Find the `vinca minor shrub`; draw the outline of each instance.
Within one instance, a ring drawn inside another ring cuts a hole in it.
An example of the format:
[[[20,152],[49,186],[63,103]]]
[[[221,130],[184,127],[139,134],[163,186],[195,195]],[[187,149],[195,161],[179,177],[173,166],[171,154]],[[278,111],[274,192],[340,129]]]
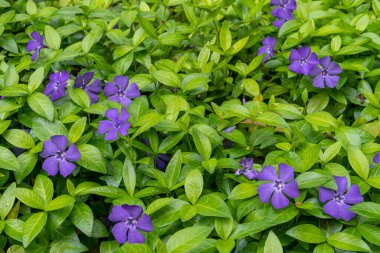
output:
[[[380,252],[380,59],[380,0],[57,0],[53,1],[21,0],[0,0],[0,252],[57,252],[200,253],[363,252]]]

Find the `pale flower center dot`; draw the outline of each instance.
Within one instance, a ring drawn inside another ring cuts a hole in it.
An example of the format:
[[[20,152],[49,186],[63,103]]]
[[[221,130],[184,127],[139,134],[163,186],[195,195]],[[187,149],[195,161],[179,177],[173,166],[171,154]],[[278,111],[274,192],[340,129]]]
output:
[[[56,90],[59,88],[60,84],[59,82],[55,82],[54,87],[53,89]]]
[[[275,181],[273,185],[273,188],[277,191],[281,191],[283,190],[285,186],[284,182],[280,179],[279,179],[275,180]]]
[[[121,123],[119,122],[115,122],[114,127],[117,129],[119,129],[121,125]]]
[[[343,204],[344,202],[345,197],[341,194],[340,193],[336,193],[334,196],[334,201],[339,204]]]
[[[65,152],[61,151],[57,151],[56,153],[56,157],[61,160],[64,160],[65,158]]]
[[[301,58],[300,61],[300,62],[302,65],[306,64],[306,59],[305,58]]]
[[[126,219],[125,223],[127,227],[131,228],[135,228],[137,223],[137,220],[135,218],[131,217],[130,217]]]
[[[321,75],[323,76],[327,76],[328,73],[327,70],[323,70],[322,72],[321,70]]]

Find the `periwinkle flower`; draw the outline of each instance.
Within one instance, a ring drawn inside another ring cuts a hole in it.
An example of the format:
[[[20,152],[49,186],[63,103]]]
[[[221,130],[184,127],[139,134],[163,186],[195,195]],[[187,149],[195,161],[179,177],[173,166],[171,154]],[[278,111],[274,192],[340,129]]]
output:
[[[55,176],[59,171],[62,176],[66,177],[72,173],[76,166],[72,163],[79,159],[81,155],[75,144],[71,144],[67,150],[68,141],[67,137],[63,135],[55,135],[50,138],[50,141],[45,141],[43,145],[43,149],[40,155],[43,158],[45,158],[42,167],[50,176]]]
[[[112,229],[112,232],[117,242],[121,244],[125,243],[127,241],[131,244],[140,243],[144,243],[145,239],[143,235],[138,231],[140,230],[146,232],[151,232],[153,229],[152,223],[150,218],[147,214],[143,214],[143,210],[141,206],[133,205],[125,205],[117,206],[113,206],[112,210],[108,218],[112,222],[116,222]]]
[[[90,98],[91,103],[95,103],[97,102],[99,98],[97,94],[101,93],[101,80],[97,79],[95,79],[90,85],[90,81],[94,78],[94,72],[88,72],[81,76],[77,76],[74,83],[74,87],[80,88],[87,92]]]
[[[271,0],[270,6],[275,6],[277,7],[273,9],[271,13],[273,16],[281,19],[285,16],[286,16],[292,13],[292,11],[296,9],[297,8],[296,1],[294,0]]]
[[[236,129],[236,125],[232,126],[228,128],[227,128],[224,130],[222,130],[226,133],[229,133]]]
[[[165,169],[167,165],[170,160],[170,156],[165,154],[156,154],[158,155],[154,156],[154,162],[157,168],[161,170],[163,170]],[[150,142],[149,139],[145,138],[144,137],[143,141],[145,145],[150,146]],[[147,152],[146,151],[146,156],[151,156],[151,154]]]
[[[298,49],[293,49],[291,52],[289,59],[291,63],[289,67],[290,70],[298,74],[301,74],[308,75],[311,71],[319,62],[318,58],[316,54],[311,52],[311,48],[309,47],[301,47]]]
[[[284,23],[290,20],[294,19],[294,17],[292,13],[289,13],[275,20],[272,24],[279,29],[281,28]]]
[[[380,151],[374,156],[373,161],[373,162],[379,164],[380,162]]]
[[[44,91],[44,95],[50,96],[51,100],[54,101],[64,96],[65,96],[65,89],[67,85],[70,74],[63,70],[62,72],[58,72],[50,74],[49,79],[50,77],[50,81],[47,85]]]
[[[37,57],[41,49],[46,47],[43,43],[43,37],[37,31],[33,31],[31,34],[32,39],[28,41],[26,48],[27,51],[30,52],[34,51],[34,53],[32,55],[31,60],[34,61]]]
[[[0,96],[0,100],[4,99],[5,97],[4,96]]]
[[[310,75],[314,77],[313,81],[313,85],[314,87],[323,88],[326,86],[325,85],[330,88],[334,88],[337,84],[339,81],[340,77],[336,75],[341,74],[342,70],[341,67],[335,62],[331,61],[330,57],[328,56],[327,56],[320,59],[319,65],[316,66],[311,70]]]
[[[266,62],[268,59],[269,58],[273,58],[274,56],[276,43],[276,39],[270,36],[267,37],[262,40],[262,42],[263,46],[258,49],[258,55],[265,54],[265,57],[264,57],[262,62]]]
[[[118,137],[117,133],[118,133],[123,136],[126,136],[130,127],[130,122],[128,122],[128,120],[130,116],[126,109],[122,108],[119,116],[118,110],[115,108],[111,108],[106,111],[105,116],[107,118],[111,120],[103,120],[99,122],[98,131],[101,134],[106,134],[105,136],[105,140],[108,141],[112,141],[117,139]]]
[[[138,87],[136,83],[133,83],[128,86],[129,82],[129,80],[128,76],[117,76],[115,77],[114,78],[114,83],[110,82],[107,82],[104,91],[105,96],[109,97],[109,101],[110,100],[121,103],[123,106],[127,107],[131,104],[132,100],[130,100],[140,96],[140,92]]]
[[[272,206],[276,209],[284,208],[289,205],[289,201],[286,195],[292,198],[297,198],[299,195],[298,185],[294,178],[294,168],[283,163],[278,165],[280,174],[279,178],[274,167],[270,166],[265,166],[259,174],[257,178],[262,181],[272,181],[269,183],[264,183],[258,187],[258,192],[260,200],[264,203],[267,203],[271,199]]]
[[[323,211],[327,214],[337,219],[342,218],[347,222],[357,215],[349,209],[351,204],[357,204],[363,201],[363,198],[360,193],[359,187],[355,184],[351,185],[350,189],[346,193],[347,187],[347,178],[345,177],[334,176],[335,181],[337,185],[338,190],[336,191],[322,187],[319,187],[319,197],[320,201],[324,203],[324,202],[329,201],[323,206]]]
[[[243,168],[242,169],[238,169],[235,173],[236,175],[240,175],[243,174],[247,179],[252,180],[256,178],[257,178],[258,174],[256,170],[253,167],[253,159],[251,158],[244,158],[239,161],[239,165]]]

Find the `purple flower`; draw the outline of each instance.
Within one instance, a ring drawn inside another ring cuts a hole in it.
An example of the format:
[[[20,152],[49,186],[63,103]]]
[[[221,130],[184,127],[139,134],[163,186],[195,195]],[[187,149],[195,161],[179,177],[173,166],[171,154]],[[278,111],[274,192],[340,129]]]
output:
[[[380,163],[380,151],[374,156],[373,161],[375,163]]]
[[[244,158],[239,161],[239,165],[244,169],[238,169],[235,173],[235,175],[239,175],[243,174],[247,179],[252,180],[256,178],[257,178],[258,174],[256,170],[253,167],[253,159],[251,158]]]
[[[329,201],[323,206],[323,211],[336,219],[343,218],[347,222],[357,214],[349,210],[350,204],[357,204],[363,201],[363,198],[360,193],[359,187],[355,184],[351,185],[350,189],[346,193],[347,187],[347,181],[346,177],[334,176],[337,186],[338,190],[336,192],[332,190],[323,187],[319,187],[319,198],[321,202]]]
[[[27,44],[26,49],[29,52],[35,51],[34,52],[32,56],[31,59],[33,62],[37,57],[41,49],[46,47],[43,43],[43,37],[37,31],[33,31],[31,34],[32,40],[29,40]]]
[[[146,238],[136,229],[139,229],[145,232],[151,232],[153,229],[152,223],[150,218],[147,214],[143,214],[143,210],[141,206],[133,205],[125,205],[119,206],[113,206],[112,210],[108,218],[112,222],[118,222],[112,227],[112,232],[117,242],[121,244],[125,243],[127,240],[129,244],[140,243],[144,243]]]
[[[110,82],[107,82],[104,91],[105,96],[109,97],[109,101],[110,100],[121,103],[123,106],[128,107],[132,101],[131,99],[132,99],[136,98],[140,96],[140,92],[138,87],[136,83],[133,83],[128,86],[129,79],[128,76],[117,76],[115,77],[114,78],[114,83]]]
[[[283,19],[283,17],[287,16],[292,13],[292,11],[296,9],[297,8],[296,1],[294,0],[271,0],[271,6],[275,6],[277,7],[273,9],[271,13],[273,16],[278,18]]]
[[[5,97],[4,96],[0,96],[0,100],[4,99]]]
[[[275,51],[274,49],[276,45],[276,39],[272,37],[269,36],[265,38],[262,41],[263,46],[258,49],[258,55],[265,54],[266,54],[262,62],[266,62],[268,59],[269,58],[273,58],[274,56]]]
[[[90,98],[91,103],[95,103],[97,102],[99,98],[97,94],[101,93],[101,82],[99,79],[95,79],[90,85],[89,83],[92,79],[94,75],[94,72],[88,72],[81,76],[77,76],[75,80],[74,85],[75,87],[80,88],[87,92]]]
[[[278,177],[277,173],[274,167],[270,166],[265,166],[258,176],[258,179],[262,181],[271,181],[271,183],[264,183],[258,187],[258,192],[260,200],[264,203],[268,203],[272,195],[271,201],[273,208],[278,209],[283,208],[289,205],[289,200],[284,194],[292,198],[296,198],[299,196],[298,185],[294,178],[294,168],[283,163],[278,166],[279,167],[280,177]]]
[[[63,135],[55,135],[50,138],[50,141],[45,141],[43,145],[43,149],[40,155],[43,158],[45,158],[42,167],[48,174],[48,175],[53,176],[57,175],[59,169],[60,174],[64,177],[66,177],[73,172],[75,168],[75,164],[71,163],[76,161],[81,157],[80,153],[75,144],[71,144],[67,150],[68,141],[67,137]]]
[[[341,67],[335,62],[331,62],[330,58],[331,57],[327,56],[320,59],[319,65],[316,66],[311,70],[310,75],[314,77],[313,81],[313,85],[314,87],[323,88],[326,86],[325,85],[330,88],[334,88],[338,82],[340,78],[339,76],[336,76],[342,72],[342,71]]]
[[[50,74],[49,79],[50,77],[50,81],[47,85],[44,92],[45,95],[50,96],[51,100],[54,101],[64,96],[65,96],[65,88],[67,84],[67,82],[70,76],[71,75],[64,70],[62,72],[58,72]]]
[[[236,125],[232,126],[222,131],[226,132],[224,133],[229,133],[233,131],[235,128],[236,130]]]
[[[291,63],[289,67],[290,70],[298,74],[301,74],[308,75],[315,66],[319,63],[318,58],[316,54],[311,52],[311,48],[309,47],[301,47],[298,49],[293,49],[291,52],[289,59]]]
[[[118,22],[111,28],[114,29],[118,29],[119,27],[119,23]]]
[[[105,116],[107,118],[111,120],[103,120],[99,122],[98,131],[101,135],[106,133],[105,138],[105,140],[110,141],[116,140],[118,137],[117,133],[118,133],[123,136],[126,136],[130,127],[130,122],[129,124],[128,120],[130,116],[126,109],[122,108],[119,117],[118,110],[115,108],[111,108],[106,111]]]
[[[170,160],[170,156],[168,155],[162,154],[158,154],[154,159],[156,167],[161,170],[164,170],[165,169],[167,165]]]

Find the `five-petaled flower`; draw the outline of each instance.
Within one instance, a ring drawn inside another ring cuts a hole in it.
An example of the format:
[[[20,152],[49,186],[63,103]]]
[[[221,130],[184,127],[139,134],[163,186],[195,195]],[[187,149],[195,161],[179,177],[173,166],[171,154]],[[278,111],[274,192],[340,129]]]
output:
[[[239,175],[243,174],[247,179],[252,180],[257,178],[258,174],[258,173],[253,167],[253,159],[251,158],[243,158],[239,161],[239,165],[243,168],[242,169],[238,169],[235,173],[237,175]]]
[[[96,79],[90,84],[89,84],[92,79],[94,75],[94,72],[88,72],[81,76],[77,76],[74,83],[74,87],[80,88],[86,91],[90,98],[91,103],[95,103],[97,102],[99,98],[97,94],[101,93],[101,80],[97,79]]]
[[[340,78],[339,76],[336,76],[342,72],[342,71],[341,67],[335,62],[331,61],[330,57],[328,56],[327,56],[320,59],[319,65],[316,66],[311,70],[310,75],[314,77],[313,81],[313,85],[314,87],[323,88],[326,86],[325,85],[330,88],[334,88],[337,84]]]
[[[274,17],[281,18],[290,14],[297,8],[296,1],[294,0],[271,0],[270,6],[276,6],[272,11],[271,13]]]
[[[43,149],[40,155],[43,158],[45,158],[42,167],[50,176],[55,176],[59,171],[62,176],[66,177],[71,174],[74,170],[76,166],[72,162],[76,161],[81,157],[80,153],[75,144],[71,144],[67,150],[68,141],[67,137],[63,135],[55,135],[50,138],[50,141],[45,141],[43,145]]]
[[[283,163],[278,165],[280,174],[279,178],[274,167],[270,166],[265,166],[259,174],[257,178],[262,181],[272,181],[269,183],[264,183],[258,187],[258,192],[260,200],[265,203],[269,202],[272,195],[271,201],[272,205],[275,209],[279,209],[288,206],[289,202],[288,198],[284,194],[292,198],[297,198],[299,195],[298,185],[294,178],[294,168]]]
[[[128,76],[117,76],[115,77],[114,78],[114,83],[110,82],[107,82],[104,91],[105,96],[109,97],[109,101],[110,100],[121,103],[123,106],[128,107],[132,101],[131,99],[132,99],[136,98],[140,96],[140,92],[138,87],[136,83],[133,83],[129,85],[129,80]]]
[[[291,52],[289,59],[291,63],[289,67],[290,70],[298,74],[301,74],[308,75],[311,71],[319,62],[318,58],[316,54],[311,52],[311,48],[309,47],[301,47],[298,49],[293,49]]]
[[[378,164],[379,162],[380,164],[380,151],[374,156],[373,161],[373,162]]]
[[[118,109],[114,108],[113,108],[106,110],[105,117],[111,120],[103,120],[99,122],[98,131],[101,135],[106,133],[105,138],[105,140],[110,141],[116,140],[118,137],[117,133],[118,133],[123,136],[126,136],[130,127],[130,122],[129,124],[128,120],[130,116],[126,109],[122,108],[120,112],[120,116],[119,117]]]
[[[117,242],[121,244],[125,243],[127,240],[129,244],[140,243],[144,243],[145,239],[143,235],[138,231],[138,229],[145,232],[151,232],[153,229],[152,223],[150,218],[147,214],[143,214],[143,210],[141,206],[133,205],[125,205],[119,206],[113,206],[112,210],[108,218],[112,222],[116,222],[112,229],[112,232]]]
[[[276,43],[276,39],[270,36],[268,36],[262,40],[263,47],[262,45],[258,50],[258,55],[265,54],[265,57],[264,57],[262,62],[265,62],[269,59],[267,58],[273,58],[274,56]]]
[[[50,74],[49,79],[50,77],[50,81],[47,85],[44,91],[44,95],[50,96],[51,100],[54,101],[64,96],[65,96],[65,90],[70,74],[63,70],[62,72],[58,72]]]
[[[33,56],[32,54],[31,60],[34,61],[37,57],[41,49],[46,47],[43,43],[43,37],[37,31],[33,31],[31,34],[32,39],[28,41],[26,48],[27,51],[30,52],[34,51]]]
[[[327,214],[337,219],[342,218],[347,222],[357,215],[349,209],[350,205],[359,203],[363,201],[363,198],[360,193],[359,187],[355,184],[351,185],[350,189],[346,193],[347,187],[347,178],[345,177],[334,176],[335,181],[337,185],[337,190],[336,192],[332,190],[323,187],[319,187],[319,197],[320,201],[324,203],[324,202],[329,201],[323,206],[323,211]]]

